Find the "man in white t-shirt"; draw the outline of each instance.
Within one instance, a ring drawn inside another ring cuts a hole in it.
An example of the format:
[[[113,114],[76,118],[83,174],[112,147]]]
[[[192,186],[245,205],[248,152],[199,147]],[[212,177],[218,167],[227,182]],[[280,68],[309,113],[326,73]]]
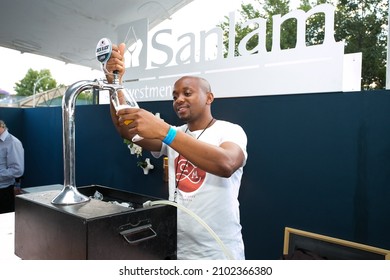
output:
[[[175,82],[173,92],[173,108],[178,116],[185,124],[179,127],[172,126],[144,109],[121,109],[117,114],[111,104],[111,114],[113,122],[119,133],[123,138],[130,139],[137,134],[144,138],[136,143],[149,151],[156,157],[164,155],[168,156],[169,166],[169,200],[174,201],[193,212],[211,228],[222,242],[223,246],[219,246],[215,238],[197,221],[190,215],[178,209],[177,231],[177,259],[245,259],[243,241],[241,231],[238,196],[243,169],[247,159],[247,138],[245,132],[239,125],[216,119],[212,116],[211,107],[214,97],[208,82],[203,78],[191,76],[185,76]],[[124,56],[125,44],[114,45],[111,57],[107,64],[108,71],[118,70],[120,82],[125,71]],[[112,82],[112,77],[107,75],[108,82]]]

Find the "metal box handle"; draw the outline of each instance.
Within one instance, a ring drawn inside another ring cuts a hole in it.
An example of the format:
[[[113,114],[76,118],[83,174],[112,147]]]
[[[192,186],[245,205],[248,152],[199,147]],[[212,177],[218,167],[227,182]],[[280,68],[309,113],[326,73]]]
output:
[[[143,241],[153,238],[157,236],[157,233],[152,229],[152,225],[151,224],[148,224],[137,227],[120,231],[120,233],[126,241],[130,244],[132,244]]]

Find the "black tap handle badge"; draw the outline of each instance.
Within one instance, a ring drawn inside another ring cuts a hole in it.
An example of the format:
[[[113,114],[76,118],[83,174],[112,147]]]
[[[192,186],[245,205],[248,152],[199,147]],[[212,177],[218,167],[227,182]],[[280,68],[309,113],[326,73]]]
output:
[[[103,64],[105,64],[109,59],[111,55],[112,51],[112,45],[111,41],[107,38],[102,38],[98,43],[96,49],[96,54],[97,60]]]

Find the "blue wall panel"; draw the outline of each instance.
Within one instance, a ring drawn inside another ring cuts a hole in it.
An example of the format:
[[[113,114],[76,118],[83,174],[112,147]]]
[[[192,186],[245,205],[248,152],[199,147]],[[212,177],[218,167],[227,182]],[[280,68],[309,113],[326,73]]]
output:
[[[390,249],[390,158],[390,96],[387,91],[375,92],[308,94],[216,99],[213,105],[214,117],[242,124],[248,136],[248,160],[245,168],[240,195],[242,225],[248,259],[279,259],[282,255],[284,227],[287,226],[384,248]],[[143,155],[150,157],[155,167],[148,176],[143,175],[142,170],[136,166],[137,158],[131,154],[111,124],[108,105],[76,106],[76,186],[98,184],[163,198],[167,197],[167,187],[163,182],[162,159],[153,159],[147,151]],[[23,187],[63,183],[62,126],[62,114],[60,106],[51,108],[17,109],[1,110],[0,118],[6,119],[24,143],[26,154],[26,170]],[[158,102],[143,102],[140,106],[153,112],[160,112],[162,118],[174,125],[180,125],[173,111],[171,101]]]

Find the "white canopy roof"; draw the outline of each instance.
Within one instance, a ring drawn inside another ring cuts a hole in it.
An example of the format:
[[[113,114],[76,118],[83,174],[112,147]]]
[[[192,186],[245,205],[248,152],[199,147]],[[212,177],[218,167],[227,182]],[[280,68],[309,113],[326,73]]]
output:
[[[98,69],[101,68],[95,57],[95,50],[98,40],[104,37],[110,38],[114,43],[123,40],[123,34],[119,34],[120,27],[137,20],[147,18],[149,22],[149,28],[152,28],[192,1],[193,0],[166,0],[160,1],[138,0],[2,0],[0,11],[0,46],[25,52],[41,55],[62,61]]]

